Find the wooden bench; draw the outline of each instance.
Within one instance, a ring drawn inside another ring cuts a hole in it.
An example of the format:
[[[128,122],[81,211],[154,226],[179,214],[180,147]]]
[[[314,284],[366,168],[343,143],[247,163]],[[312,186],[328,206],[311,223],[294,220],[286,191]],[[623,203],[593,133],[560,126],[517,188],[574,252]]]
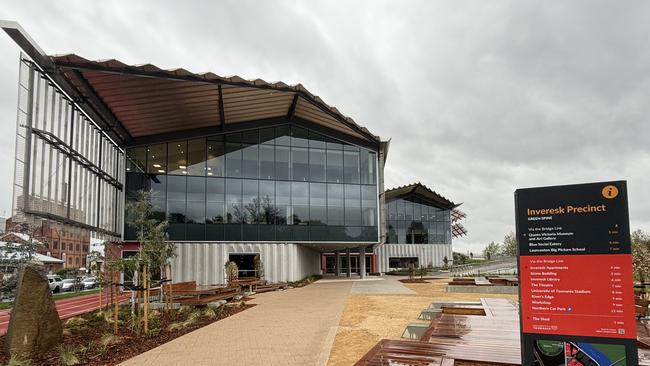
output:
[[[198,287],[194,281],[187,282],[182,282],[169,285],[164,285],[164,290],[166,294],[172,293],[172,302],[184,305],[203,305],[220,300],[230,300],[241,293],[241,289],[239,286],[213,287]]]

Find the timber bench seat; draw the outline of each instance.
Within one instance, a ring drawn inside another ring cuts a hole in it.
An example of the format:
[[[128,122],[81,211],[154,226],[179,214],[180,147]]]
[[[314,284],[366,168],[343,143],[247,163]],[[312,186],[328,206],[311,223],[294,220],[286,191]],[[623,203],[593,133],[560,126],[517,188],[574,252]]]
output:
[[[191,281],[187,282],[182,282],[169,285],[165,285],[165,293],[172,295],[172,302],[184,305],[203,305],[220,300],[229,300],[240,294],[241,290],[239,286],[201,287],[196,285],[195,281]]]

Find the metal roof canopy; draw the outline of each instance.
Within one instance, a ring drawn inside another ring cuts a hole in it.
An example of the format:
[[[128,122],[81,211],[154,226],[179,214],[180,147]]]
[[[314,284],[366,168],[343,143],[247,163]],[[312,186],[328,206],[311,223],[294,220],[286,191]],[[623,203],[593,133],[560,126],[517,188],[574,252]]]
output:
[[[402,198],[416,198],[440,208],[448,209],[452,209],[461,205],[453,202],[418,182],[413,184],[390,189],[385,191],[385,200],[387,203],[394,200]]]
[[[249,128],[259,125],[272,125],[291,122],[311,126],[335,137],[344,137],[358,144],[379,149],[380,139],[347,117],[299,84],[291,86],[281,82],[270,83],[260,79],[246,80],[237,76],[225,77],[210,73],[193,73],[184,69],[163,70],[153,65],[128,65],[116,60],[92,61],[73,54],[58,56],[47,56],[16,22],[0,21],[0,26],[56,83],[60,85],[83,110],[113,139],[123,146],[131,146],[183,137],[199,136]]]

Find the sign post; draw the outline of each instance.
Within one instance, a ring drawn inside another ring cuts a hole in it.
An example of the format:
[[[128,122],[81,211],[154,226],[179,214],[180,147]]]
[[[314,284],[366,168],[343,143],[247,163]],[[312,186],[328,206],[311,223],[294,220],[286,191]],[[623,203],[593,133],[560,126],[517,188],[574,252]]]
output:
[[[543,366],[574,365],[638,365],[631,251],[626,181],[611,182],[523,189],[515,191],[516,222],[520,292],[520,317],[522,364]]]

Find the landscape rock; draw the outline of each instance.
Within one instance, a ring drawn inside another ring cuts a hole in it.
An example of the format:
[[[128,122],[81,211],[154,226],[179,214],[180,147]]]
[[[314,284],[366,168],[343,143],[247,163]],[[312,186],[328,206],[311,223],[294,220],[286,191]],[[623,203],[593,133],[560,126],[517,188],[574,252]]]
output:
[[[61,343],[63,330],[60,318],[51,295],[47,279],[31,266],[27,266],[22,272],[18,280],[17,293],[11,315],[8,329],[4,344],[6,352],[12,355],[19,355],[23,356],[43,354]]]

